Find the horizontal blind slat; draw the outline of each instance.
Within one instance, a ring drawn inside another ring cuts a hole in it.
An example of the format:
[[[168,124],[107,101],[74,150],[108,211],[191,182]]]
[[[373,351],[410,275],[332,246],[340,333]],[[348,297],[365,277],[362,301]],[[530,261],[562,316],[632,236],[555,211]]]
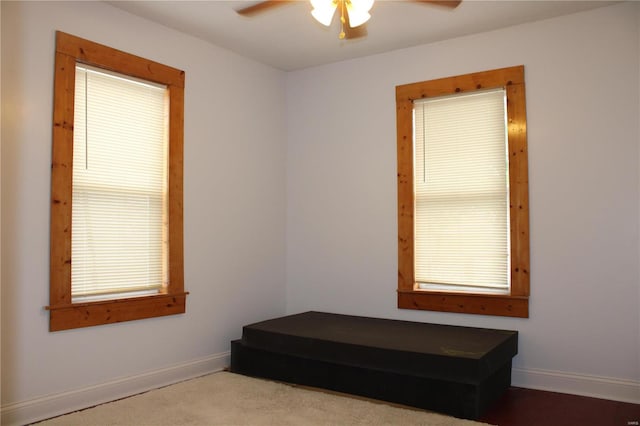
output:
[[[76,71],[72,213],[72,297],[81,297],[94,295],[127,293],[159,289],[166,284],[167,234],[166,187],[168,162],[167,157],[167,122],[166,87],[143,84],[129,78],[83,66],[77,66]]]
[[[503,290],[509,286],[508,183],[508,168],[506,150],[506,118],[504,89],[467,95],[422,100],[414,102],[415,204],[414,220],[415,232],[415,278],[418,283],[431,283],[441,285]]]

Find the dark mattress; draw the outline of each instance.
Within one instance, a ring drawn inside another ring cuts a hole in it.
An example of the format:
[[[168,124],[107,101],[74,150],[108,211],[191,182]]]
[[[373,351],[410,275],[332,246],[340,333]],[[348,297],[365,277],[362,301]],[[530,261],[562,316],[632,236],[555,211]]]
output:
[[[441,378],[461,382],[475,382],[483,379],[496,371],[507,361],[517,354],[517,331],[443,325],[315,312],[306,312],[251,324],[243,327],[242,342],[246,346],[299,357],[381,370],[434,378]]]

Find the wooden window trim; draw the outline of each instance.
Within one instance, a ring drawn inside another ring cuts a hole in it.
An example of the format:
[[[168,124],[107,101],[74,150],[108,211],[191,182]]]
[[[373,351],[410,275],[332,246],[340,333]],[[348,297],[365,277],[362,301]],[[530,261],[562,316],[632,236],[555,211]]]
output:
[[[50,331],[54,331],[184,313],[186,309],[186,293],[184,289],[183,242],[183,138],[184,116],[184,87],[185,75],[183,71],[102,45],[58,31],[56,37],[52,158],[50,254],[50,305],[46,307],[50,314]],[[169,212],[169,285],[158,295],[92,302],[72,303],[71,294],[71,234],[72,178],[75,68],[78,62],[168,86],[169,106],[169,180],[168,184]]]
[[[396,86],[397,127],[398,236],[398,308],[519,317],[529,317],[528,304],[530,291],[529,262],[529,229],[528,166],[524,66],[511,67],[404,85]],[[413,168],[413,124],[412,113],[414,100],[499,87],[506,88],[507,104],[510,199],[511,251],[511,290],[509,295],[499,295],[419,290],[415,282],[414,255],[414,217]]]

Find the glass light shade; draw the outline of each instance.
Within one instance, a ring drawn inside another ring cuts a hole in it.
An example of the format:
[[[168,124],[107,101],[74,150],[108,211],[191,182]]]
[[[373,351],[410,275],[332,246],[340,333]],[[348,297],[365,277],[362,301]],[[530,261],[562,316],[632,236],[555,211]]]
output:
[[[352,6],[354,8],[357,10],[362,10],[360,11],[368,12],[372,7],[374,3],[374,0],[350,0],[349,2]]]
[[[352,8],[347,8],[347,12],[349,17],[349,24],[351,28],[357,27],[363,24],[369,20],[371,16],[368,12],[364,11],[360,11],[351,9]]]
[[[328,26],[330,25],[334,14],[337,7],[337,2],[330,0],[311,0],[311,3],[314,8],[311,13],[314,18],[323,25]]]
[[[356,27],[361,25],[368,21],[372,17],[368,12],[371,8],[373,6],[374,0],[351,0],[346,2],[348,17],[349,15],[349,21],[350,27]]]

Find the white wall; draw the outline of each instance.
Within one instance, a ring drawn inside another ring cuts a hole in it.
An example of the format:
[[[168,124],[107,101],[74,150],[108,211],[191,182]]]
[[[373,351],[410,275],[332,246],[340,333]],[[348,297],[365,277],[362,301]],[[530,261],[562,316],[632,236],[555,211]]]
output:
[[[290,73],[287,79],[288,136],[287,281],[287,312],[313,310],[440,323],[519,330],[519,353],[514,360],[514,384],[609,397],[640,402],[639,240],[638,233],[639,53],[638,4],[628,3],[534,23]],[[397,261],[395,85],[521,64],[525,64],[529,151],[531,263],[530,319],[519,319],[396,309]]]
[[[2,269],[1,267],[2,261],[1,250],[2,246],[0,243],[0,331],[2,328]],[[0,225],[1,223],[2,198],[1,195],[2,191],[1,166],[1,157],[2,135],[0,130]],[[0,337],[0,379],[2,376],[2,340]],[[0,385],[0,401],[2,401],[2,388]],[[2,45],[1,28],[0,30],[0,46]],[[0,99],[2,98],[2,94],[1,83],[0,86]],[[1,15],[1,6],[0,9],[0,23],[2,22]],[[0,54],[0,70],[2,61]],[[1,240],[1,225],[0,227],[0,242]]]
[[[640,107],[639,105],[638,112],[639,116],[638,117],[638,125],[639,129],[638,134],[638,142],[640,146]],[[638,8],[637,13],[637,23],[639,29],[640,27],[640,8]],[[638,54],[640,58],[640,29],[638,32]],[[637,305],[640,310],[640,285],[638,285],[638,300]],[[638,369],[640,372],[640,355],[637,360]],[[640,315],[638,315],[638,327],[640,331]],[[640,105],[640,103],[640,92],[638,97],[638,101]],[[640,167],[639,169],[638,177],[640,180]],[[640,258],[638,264],[638,268],[640,268]],[[640,79],[640,72],[638,75],[639,81]],[[640,81],[639,82],[639,90],[640,88]],[[640,163],[640,156],[639,158],[639,165]],[[640,214],[638,218],[640,221]],[[640,148],[639,153],[640,155]],[[640,196],[639,201],[640,203]],[[640,251],[639,254],[640,257]]]
[[[15,421],[31,408],[46,412],[48,396],[70,392],[77,397],[96,391],[90,386],[106,384],[122,392],[127,376],[153,384],[147,373],[160,372],[176,381],[183,373],[223,367],[228,361],[229,341],[240,336],[242,325],[285,313],[285,74],[180,33],[130,15],[101,2],[2,2],[2,214],[2,392],[3,422]],[[48,333],[48,314],[43,308],[49,301],[49,207],[55,30],[60,30],[186,70],[184,189],[185,285],[188,292],[187,314],[55,333]],[[57,409],[66,401],[54,401]]]
[[[639,129],[638,134],[639,137],[638,142],[640,146],[640,106],[639,108],[638,125]],[[640,27],[640,8],[638,8],[637,13],[637,23],[639,29]],[[640,58],[640,29],[638,32],[638,54]],[[640,285],[638,285],[638,301],[637,306],[640,307]],[[637,360],[638,370],[640,370],[640,355]],[[638,326],[640,331],[640,315],[638,315]],[[638,101],[640,105],[640,94],[639,92]],[[640,169],[637,177],[640,179]],[[638,266],[640,269],[640,258],[638,262]],[[640,81],[640,73],[639,73],[638,77]],[[639,165],[640,163],[640,156],[639,158]],[[640,221],[640,214],[638,218]],[[640,82],[639,83],[639,89],[640,87]],[[640,155],[640,148],[639,153]],[[640,196],[639,201],[640,203]],[[640,257],[640,251],[639,254]]]

